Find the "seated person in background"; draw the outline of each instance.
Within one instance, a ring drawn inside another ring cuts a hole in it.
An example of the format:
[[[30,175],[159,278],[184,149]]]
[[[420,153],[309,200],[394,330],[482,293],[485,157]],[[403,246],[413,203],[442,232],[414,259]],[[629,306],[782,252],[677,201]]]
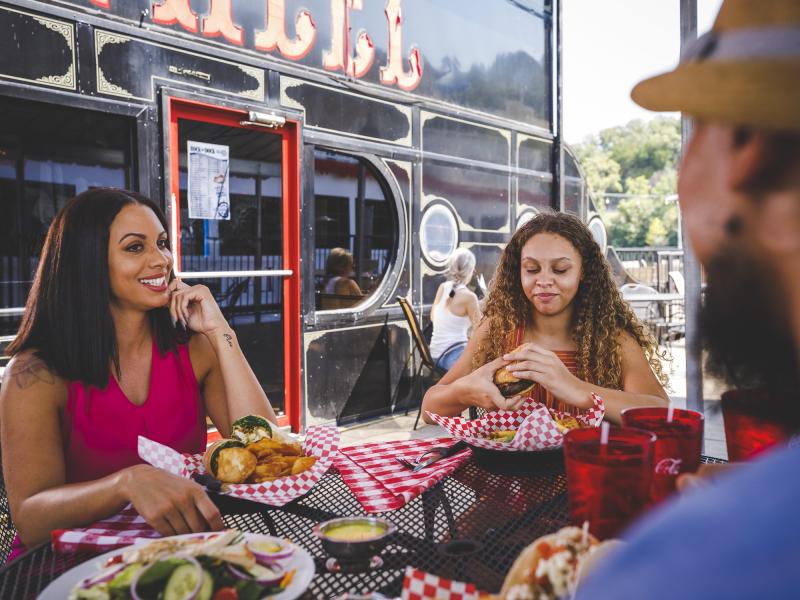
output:
[[[327,310],[345,308],[355,305],[363,299],[362,291],[352,277],[354,266],[354,262],[352,254],[344,248],[336,247],[331,250],[326,262],[326,274],[327,280],[321,300],[321,310]]]
[[[477,296],[465,286],[472,278],[476,262],[474,254],[465,248],[459,248],[450,257],[446,281],[439,286],[431,311],[431,320],[433,324],[433,331],[430,346],[431,355],[437,366],[445,371],[449,370],[461,355],[467,343],[469,328],[478,326],[481,316]]]
[[[424,410],[452,417],[473,406],[489,410],[514,410],[526,400],[525,396],[504,397],[493,383],[494,370],[513,362],[512,375],[538,383],[533,391],[533,398],[557,409],[574,414],[592,407],[591,392],[604,398],[607,419],[619,424],[622,409],[633,406],[664,406],[669,402],[663,386],[666,382],[655,343],[620,295],[605,259],[587,227],[577,217],[564,213],[541,213],[521,227],[506,246],[490,287],[483,319],[459,359],[441,380],[427,391],[422,402]]]
[[[274,412],[213,296],[204,285],[189,286],[175,278],[165,216],[156,204],[135,192],[97,187],[70,200],[50,225],[18,334],[6,350],[11,357],[0,390],[0,436],[4,474],[11,514],[18,533],[11,556],[29,546],[49,540],[51,530],[82,527],[117,513],[129,503],[162,535],[223,529],[220,513],[200,485],[144,463],[138,456],[138,435],[143,435],[183,453],[202,453],[206,446],[206,414],[225,438],[230,434],[231,423],[248,414],[261,414],[275,423]]]
[[[713,371],[735,386],[763,383],[771,393],[750,396],[750,401],[769,404],[753,407],[755,413],[768,412],[791,432],[800,431],[800,178],[800,3],[795,0],[724,0],[712,30],[686,51],[676,70],[639,83],[631,97],[643,107],[660,111],[680,111],[694,118],[694,127],[680,166],[678,184],[683,222],[695,253],[706,269],[707,285],[699,323]],[[800,598],[800,446],[796,441],[729,470],[701,489],[695,489],[647,516],[623,536],[629,541],[594,570],[576,596],[578,600],[783,599]]]

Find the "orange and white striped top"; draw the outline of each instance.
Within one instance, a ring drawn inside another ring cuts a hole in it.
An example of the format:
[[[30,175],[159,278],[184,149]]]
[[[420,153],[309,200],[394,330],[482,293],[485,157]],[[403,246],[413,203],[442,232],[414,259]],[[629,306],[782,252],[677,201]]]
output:
[[[563,402],[554,397],[551,392],[542,386],[537,384],[534,388],[530,398],[543,404],[549,408],[573,415],[579,414],[582,411],[577,407]],[[576,356],[578,352],[572,351],[553,351],[556,355],[563,363],[570,373],[577,376],[578,368]],[[524,328],[520,327],[516,332],[514,348],[521,344],[524,336]]]

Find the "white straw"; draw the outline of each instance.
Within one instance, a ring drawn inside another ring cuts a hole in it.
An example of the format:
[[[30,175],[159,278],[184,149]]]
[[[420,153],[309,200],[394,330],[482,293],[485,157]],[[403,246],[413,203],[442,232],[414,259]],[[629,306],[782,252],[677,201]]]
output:
[[[608,445],[609,431],[610,427],[607,421],[603,421],[601,425],[601,437],[600,441],[601,445]]]
[[[667,418],[667,422],[671,422],[673,421],[674,411],[674,405],[670,402],[668,407]]]

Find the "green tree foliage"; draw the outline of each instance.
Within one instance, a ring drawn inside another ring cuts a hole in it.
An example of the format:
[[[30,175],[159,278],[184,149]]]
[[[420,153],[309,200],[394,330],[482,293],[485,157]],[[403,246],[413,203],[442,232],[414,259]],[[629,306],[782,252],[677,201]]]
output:
[[[612,128],[601,131],[598,137],[600,147],[614,160],[620,165],[623,180],[634,177],[643,176],[649,179],[664,169],[675,168],[680,155],[681,134],[680,129],[680,121],[676,118],[661,116],[645,122],[638,120],[632,121],[625,126]]]
[[[580,162],[591,190],[605,193],[623,192],[620,165],[596,145],[582,145],[575,148]]]
[[[574,147],[585,173],[589,187],[598,204],[602,204],[606,194],[617,194],[623,191],[630,197],[620,200],[614,211],[616,196],[605,216],[609,231],[609,242],[616,246],[677,245],[677,205],[673,200],[677,190],[677,165],[680,153],[681,136],[679,119],[670,117],[657,117],[649,121],[634,120],[626,125],[604,130]]]

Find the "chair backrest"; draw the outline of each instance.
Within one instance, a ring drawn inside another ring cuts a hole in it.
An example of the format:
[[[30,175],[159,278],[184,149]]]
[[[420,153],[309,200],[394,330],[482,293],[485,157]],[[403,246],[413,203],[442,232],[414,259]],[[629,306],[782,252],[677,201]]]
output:
[[[621,261],[616,251],[612,246],[608,246],[606,250],[606,257],[611,268],[615,280],[618,285],[629,283],[636,283],[637,279],[628,271],[627,261]]]
[[[657,294],[658,292],[655,288],[639,283],[629,283],[620,287],[620,291],[624,298],[629,298],[627,297],[643,294]]]
[[[675,289],[675,292],[681,295],[681,296],[685,295],[685,280],[682,271],[670,271],[668,274],[669,279]]]
[[[650,300],[639,301],[635,300],[637,295],[657,294],[657,290],[649,286],[638,283],[631,283],[620,286],[620,291],[623,297],[628,303],[636,316],[643,321],[650,321],[658,317],[658,303]]]
[[[430,369],[434,369],[434,363],[427,343],[424,338],[418,321],[411,306],[406,298],[401,296],[397,296],[397,300],[401,307],[410,329],[416,346],[419,352],[423,362]]]

